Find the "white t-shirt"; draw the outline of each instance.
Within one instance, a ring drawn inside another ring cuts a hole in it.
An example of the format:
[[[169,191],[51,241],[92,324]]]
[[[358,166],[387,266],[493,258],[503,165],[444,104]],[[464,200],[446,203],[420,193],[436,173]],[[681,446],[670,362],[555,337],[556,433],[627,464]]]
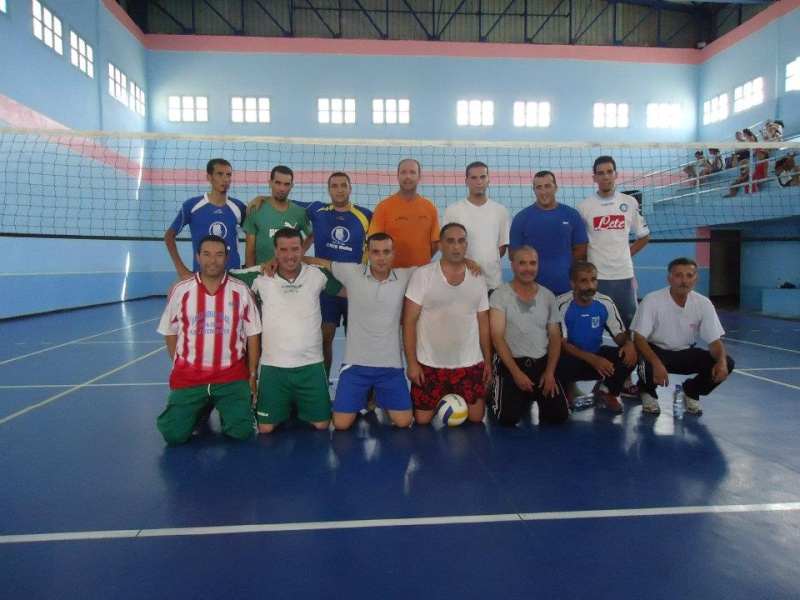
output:
[[[585,224],[589,240],[587,257],[597,268],[597,276],[599,280],[618,280],[634,278],[633,264],[629,246],[631,233],[638,239],[650,234],[649,227],[640,212],[637,200],[631,196],[617,192],[611,198],[601,198],[595,192],[576,207]]]
[[[669,286],[646,295],[639,305],[631,325],[631,330],[647,339],[649,343],[653,344],[664,350],[683,350],[695,344],[697,335],[708,344],[716,340],[725,334],[713,305],[709,299],[693,291],[688,296],[685,306],[681,307],[671,298]]]
[[[480,343],[477,313],[489,310],[486,284],[482,276],[476,277],[468,269],[463,282],[457,286],[450,286],[441,269],[440,260],[419,268],[412,274],[405,296],[422,307],[417,326],[417,358],[420,363],[434,368],[456,368],[473,366],[483,361]]]
[[[477,262],[483,271],[488,289],[497,289],[502,282],[501,257],[499,253],[499,247],[509,245],[509,217],[507,209],[503,206],[490,200],[480,206],[473,205],[467,198],[449,206],[445,211],[442,226],[453,221],[464,225],[467,230],[468,240],[467,256]]]
[[[262,349],[260,363],[263,365],[288,368],[308,365],[323,362],[321,323],[321,315],[319,295],[326,287],[328,280],[319,268],[303,264],[297,277],[292,281],[288,281],[277,274],[273,277],[258,276],[252,284],[252,289],[262,299]]]

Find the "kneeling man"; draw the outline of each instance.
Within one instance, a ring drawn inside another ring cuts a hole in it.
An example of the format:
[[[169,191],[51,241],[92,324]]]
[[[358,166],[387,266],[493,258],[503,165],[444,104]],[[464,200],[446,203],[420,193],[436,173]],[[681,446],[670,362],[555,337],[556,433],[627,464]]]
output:
[[[538,272],[538,253],[531,246],[521,246],[515,250],[511,263],[514,277],[510,282],[502,285],[494,292],[490,300],[491,337],[498,360],[492,409],[500,424],[514,426],[530,411],[532,402],[538,402],[540,422],[558,424],[567,421],[570,411],[565,394],[555,375],[561,347],[560,320],[554,295],[551,291],[535,282]]]
[[[697,263],[689,258],[676,258],[668,264],[668,287],[646,295],[637,310],[631,326],[636,348],[645,361],[639,370],[642,408],[643,412],[660,414],[656,386],[669,386],[669,373],[696,375],[684,381],[682,394],[687,413],[701,415],[703,410],[698,397],[707,395],[728,377],[734,366],[734,361],[727,354],[721,338],[724,332],[714,307],[709,299],[693,291],[697,281]],[[708,344],[708,350],[696,347],[697,335]]]
[[[196,258],[199,268],[192,278],[179,281],[169,292],[167,305],[157,331],[165,336],[167,350],[173,363],[167,407],[157,419],[157,427],[168,444],[179,444],[188,440],[202,411],[210,398],[218,411],[223,432],[228,436],[239,439],[250,437],[253,432],[253,417],[251,399],[255,393],[261,326],[254,298],[245,284],[228,276],[226,270],[228,251],[226,240],[218,236],[208,235],[199,240]]]
[[[485,412],[485,389],[492,376],[487,287],[483,278],[470,272],[466,265],[467,235],[465,227],[457,223],[450,223],[441,228],[439,246],[442,256],[440,260],[417,269],[412,275],[406,292],[403,316],[403,341],[407,364],[407,374],[412,383],[411,392],[415,419],[418,424],[429,424],[433,418],[440,398],[449,393],[457,393],[465,399],[468,405],[468,419],[472,422],[482,422]]]
[[[597,293],[597,269],[591,262],[579,261],[570,266],[569,278],[572,291],[561,295],[556,299],[562,323],[561,355],[556,373],[558,380],[569,389],[571,382],[601,379],[597,387],[596,395],[606,409],[619,413],[624,409],[618,397],[626,380],[637,364],[637,354],[632,341],[625,330],[620,314],[609,296]],[[609,333],[618,347],[603,345],[604,330]]]

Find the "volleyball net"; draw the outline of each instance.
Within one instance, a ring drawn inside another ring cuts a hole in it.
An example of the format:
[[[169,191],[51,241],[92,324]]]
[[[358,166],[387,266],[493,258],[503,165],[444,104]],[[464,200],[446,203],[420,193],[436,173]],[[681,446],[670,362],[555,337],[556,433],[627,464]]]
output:
[[[230,195],[246,202],[257,195],[267,194],[270,168],[286,164],[296,173],[291,198],[302,201],[327,200],[327,178],[334,170],[347,172],[353,183],[352,201],[369,209],[397,190],[396,166],[404,157],[418,160],[423,171],[419,192],[433,201],[440,210],[466,196],[465,167],[474,160],[488,164],[490,172],[490,198],[506,206],[512,216],[533,202],[532,177],[539,170],[553,171],[558,181],[558,201],[574,207],[595,190],[591,167],[597,156],[611,155],[617,163],[619,191],[635,192],[655,240],[703,239],[710,228],[746,229],[749,224],[771,221],[767,237],[800,239],[796,217],[800,214],[800,185],[792,185],[791,172],[775,176],[775,163],[800,151],[800,143],[715,144],[724,159],[746,150],[752,158],[706,176],[691,176],[697,149],[709,156],[708,148],[695,144],[573,144],[310,139],[216,136],[198,137],[139,134],[0,128],[0,192],[5,200],[0,206],[0,235],[143,239],[160,239],[184,200],[208,191],[205,169],[208,159],[222,157],[233,163],[234,175]]]

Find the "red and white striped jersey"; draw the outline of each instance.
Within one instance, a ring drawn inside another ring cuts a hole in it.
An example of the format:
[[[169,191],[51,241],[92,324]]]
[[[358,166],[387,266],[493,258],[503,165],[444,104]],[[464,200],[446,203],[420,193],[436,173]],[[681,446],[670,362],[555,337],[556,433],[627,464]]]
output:
[[[254,298],[246,284],[227,275],[215,294],[210,294],[196,273],[193,279],[178,282],[169,292],[167,306],[162,316],[158,330],[162,335],[177,335],[177,345],[170,380],[170,389],[217,383],[224,383],[249,378],[249,373],[246,359],[247,337],[261,333],[260,320]]]

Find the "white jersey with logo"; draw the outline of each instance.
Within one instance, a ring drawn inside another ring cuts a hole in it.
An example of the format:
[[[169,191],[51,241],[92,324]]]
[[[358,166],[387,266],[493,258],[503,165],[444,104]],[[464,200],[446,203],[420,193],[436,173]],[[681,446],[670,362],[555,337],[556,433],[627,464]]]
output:
[[[263,365],[286,368],[305,366],[323,361],[321,323],[321,313],[319,295],[326,287],[328,279],[319,268],[303,264],[297,277],[290,281],[277,274],[273,277],[258,276],[253,283],[252,289],[262,300],[262,328],[265,333],[262,337],[262,350],[260,362]]]
[[[669,286],[646,295],[638,307],[631,325],[631,331],[646,338],[648,342],[662,349],[674,351],[686,349],[696,343],[697,335],[707,343],[715,341],[725,334],[714,307],[709,299],[693,291],[689,293],[684,307],[680,307],[671,297]]]
[[[177,342],[170,380],[170,389],[217,383],[225,383],[248,378],[248,370],[245,360],[247,337],[260,334],[261,327],[254,299],[246,284],[227,275],[215,294],[210,294],[196,272],[194,278],[178,282],[169,292],[167,305],[157,330],[164,336],[177,336]]]
[[[420,363],[435,368],[456,368],[474,366],[483,361],[480,343],[477,313],[489,310],[487,287],[482,276],[475,277],[467,268],[464,281],[456,287],[448,283],[441,269],[440,260],[418,268],[412,275],[404,296],[422,307],[417,326],[417,358]]]
[[[599,280],[615,280],[634,278],[633,262],[630,253],[630,234],[634,235],[637,240],[650,234],[649,227],[640,212],[637,200],[631,196],[616,192],[613,197],[603,198],[594,193],[576,207],[585,224],[589,239],[587,258],[597,267],[597,276]]]
[[[467,256],[477,262],[483,271],[488,289],[497,289],[502,282],[501,256],[498,249],[509,244],[510,228],[508,210],[503,206],[490,200],[480,206],[474,205],[466,198],[448,207],[445,212],[442,225],[452,222],[460,223],[466,228],[468,239]]]

